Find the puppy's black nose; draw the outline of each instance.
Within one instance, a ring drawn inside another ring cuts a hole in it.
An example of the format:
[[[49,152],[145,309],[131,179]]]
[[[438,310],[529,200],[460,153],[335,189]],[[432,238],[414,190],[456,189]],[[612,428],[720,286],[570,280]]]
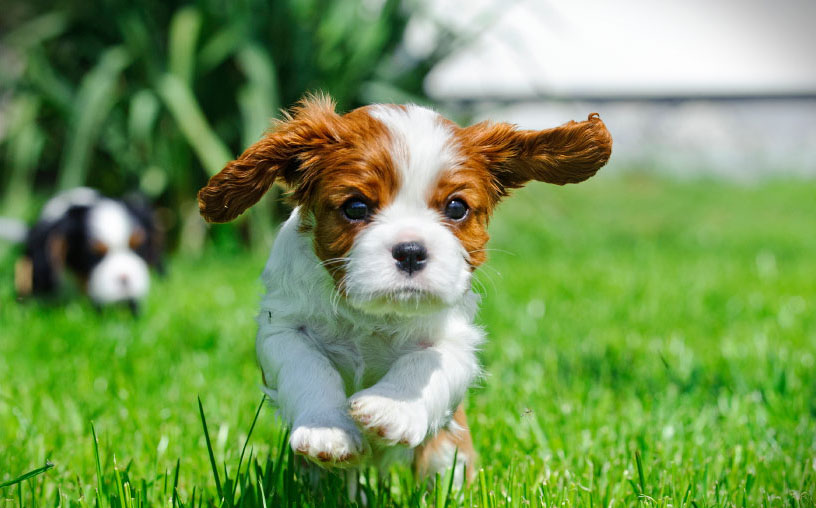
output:
[[[427,250],[421,243],[415,242],[403,242],[394,246],[392,250],[392,255],[396,261],[396,264],[399,269],[406,272],[410,275],[424,268],[427,258]]]

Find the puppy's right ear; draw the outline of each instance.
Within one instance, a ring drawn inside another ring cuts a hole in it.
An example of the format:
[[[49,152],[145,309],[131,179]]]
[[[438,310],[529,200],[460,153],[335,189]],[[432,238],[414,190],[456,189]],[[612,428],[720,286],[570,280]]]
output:
[[[335,132],[333,125],[341,117],[334,112],[335,105],[328,96],[307,97],[270,130],[263,139],[251,146],[237,159],[229,163],[217,174],[212,177],[206,186],[199,191],[198,200],[201,215],[209,222],[227,222],[235,218],[257,202],[277,179],[282,179],[289,187],[295,187],[299,182],[302,164],[308,161],[310,153],[315,149],[328,146],[334,140]]]

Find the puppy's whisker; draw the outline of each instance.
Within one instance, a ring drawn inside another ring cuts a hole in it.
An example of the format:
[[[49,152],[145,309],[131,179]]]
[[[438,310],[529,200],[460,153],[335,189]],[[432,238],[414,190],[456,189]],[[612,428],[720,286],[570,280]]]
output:
[[[473,280],[478,281],[481,285],[486,295],[487,293],[487,287],[485,283],[481,279],[482,275],[490,284],[490,288],[495,294],[496,290],[496,286],[495,282],[488,272],[484,271],[478,271],[474,273]],[[502,275],[495,271],[499,276]]]
[[[339,304],[342,294],[346,290],[347,278],[347,274],[345,273],[338,283],[332,294],[330,299],[330,303],[332,310],[335,315],[339,313]]]
[[[479,293],[486,294],[486,290],[484,284],[475,276],[471,278],[472,284]]]
[[[484,264],[480,266],[479,270],[477,270],[477,272],[488,273],[490,270],[494,274],[500,278],[504,278],[501,272],[493,266],[489,264]]]
[[[486,294],[486,289],[484,285],[480,279],[475,276],[471,278],[471,284],[472,288],[476,290],[477,293]]]
[[[489,271],[488,269],[484,270],[480,270],[476,272],[477,275],[486,277],[492,284],[496,284],[493,278],[493,274],[494,275],[499,278],[503,277],[501,273],[497,270],[495,268],[489,267]]]
[[[517,254],[511,251],[503,250],[504,249],[486,248],[482,248],[480,249],[476,249],[467,251],[469,255],[470,254],[481,252],[500,252],[506,254],[513,255],[511,256],[516,256]]]
[[[346,257],[338,257],[336,258],[330,258],[325,260],[320,263],[321,266],[327,266],[335,264],[342,264],[350,262],[350,258]]]

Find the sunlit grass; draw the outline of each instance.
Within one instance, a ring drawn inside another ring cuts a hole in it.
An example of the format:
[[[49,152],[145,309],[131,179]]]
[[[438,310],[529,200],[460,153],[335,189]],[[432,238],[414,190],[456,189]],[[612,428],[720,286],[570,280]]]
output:
[[[362,483],[369,505],[582,506],[812,506],[816,455],[816,182],[799,181],[740,186],[707,181],[671,182],[644,177],[602,178],[574,187],[531,186],[501,206],[491,225],[491,259],[478,278],[484,297],[479,318],[491,337],[482,354],[486,375],[468,398],[468,412],[482,467],[472,487],[449,496],[444,478],[433,492],[414,484],[406,467],[385,478],[368,473]],[[0,491],[8,505],[161,506],[220,505],[197,399],[201,398],[224,505],[267,506],[333,505],[345,502],[345,489],[338,478],[329,478],[317,489],[299,476],[283,444],[285,435],[267,406],[262,409],[250,440],[246,441],[261,394],[254,356],[254,315],[261,289],[258,279],[264,256],[210,251],[199,258],[173,257],[166,278],[158,279],[142,316],[133,320],[123,309],[98,313],[82,300],[62,306],[14,302],[9,283],[0,288],[0,485],[51,462],[55,467]],[[100,478],[92,429],[98,439]],[[238,461],[248,443],[239,473]]]

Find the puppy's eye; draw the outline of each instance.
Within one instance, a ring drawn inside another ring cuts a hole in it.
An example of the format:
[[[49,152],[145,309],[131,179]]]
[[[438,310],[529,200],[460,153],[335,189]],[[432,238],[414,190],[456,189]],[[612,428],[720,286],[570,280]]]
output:
[[[449,218],[457,221],[463,219],[467,214],[468,210],[468,206],[463,200],[459,199],[451,199],[446,206],[445,211],[445,215]]]
[[[351,198],[344,203],[342,207],[343,212],[346,218],[352,221],[356,221],[365,220],[369,214],[369,208],[367,204],[360,199],[356,198]]]

